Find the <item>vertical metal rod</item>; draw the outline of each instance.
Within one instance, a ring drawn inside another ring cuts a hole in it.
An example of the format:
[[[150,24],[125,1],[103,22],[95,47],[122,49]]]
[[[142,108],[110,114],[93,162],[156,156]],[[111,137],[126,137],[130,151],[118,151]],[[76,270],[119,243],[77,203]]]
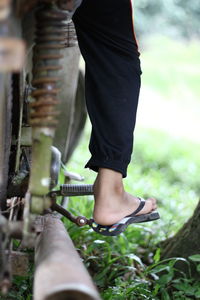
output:
[[[34,300],[99,300],[101,299],[96,289],[73,244],[65,229],[63,224],[57,217],[50,215],[44,216],[44,228],[41,234],[37,237],[35,249],[35,259],[36,267],[34,285]]]

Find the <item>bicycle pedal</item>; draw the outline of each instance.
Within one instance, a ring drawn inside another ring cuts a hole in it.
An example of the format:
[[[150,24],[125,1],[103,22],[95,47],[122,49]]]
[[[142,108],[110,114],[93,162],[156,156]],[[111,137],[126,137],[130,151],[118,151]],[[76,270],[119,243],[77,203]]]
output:
[[[89,184],[82,184],[78,185],[74,184],[64,184],[60,186],[60,190],[56,191],[54,191],[50,192],[50,196],[54,198],[54,197],[61,196],[69,197],[72,196],[83,196],[92,195],[94,194],[93,189],[93,185]]]
[[[64,196],[77,196],[88,195],[92,195],[94,194],[93,189],[93,185],[89,184],[75,185],[77,184],[64,184],[60,186],[61,195]]]

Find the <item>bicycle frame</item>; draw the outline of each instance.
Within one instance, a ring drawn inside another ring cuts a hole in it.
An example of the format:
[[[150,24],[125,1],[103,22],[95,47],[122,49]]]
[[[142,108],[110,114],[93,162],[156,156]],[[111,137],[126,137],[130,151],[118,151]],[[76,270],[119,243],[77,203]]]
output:
[[[75,30],[71,21],[71,13],[61,8],[67,8],[71,1],[61,1],[43,0],[34,0],[30,1],[16,0],[11,4],[8,0],[5,4],[7,8],[13,7],[14,15],[12,22],[18,29],[18,37],[12,37],[12,32],[9,40],[19,41],[18,56],[14,51],[15,57],[25,57],[24,65],[21,58],[18,66],[10,64],[6,72],[11,76],[12,72],[17,70],[18,74],[12,75],[13,97],[12,119],[7,120],[8,125],[12,124],[12,135],[6,137],[12,141],[8,148],[7,160],[9,160],[8,183],[3,182],[2,186],[7,186],[6,194],[1,197],[0,201],[4,208],[0,215],[0,237],[2,241],[0,252],[0,260],[1,270],[0,283],[2,291],[6,293],[10,285],[11,277],[9,258],[12,253],[12,238],[21,239],[24,247],[36,247],[36,261],[39,265],[36,271],[40,270],[40,256],[45,257],[46,247],[39,247],[47,237],[47,233],[42,231],[38,219],[47,220],[42,215],[51,210],[57,210],[79,226],[91,223],[85,217],[74,217],[60,205],[56,203],[56,196],[62,192],[62,197],[68,197],[71,192],[71,186],[63,185],[60,190],[54,191],[62,164],[67,162],[77,142],[73,136],[79,137],[86,118],[85,106],[83,104],[83,90],[82,77],[79,73],[79,58],[80,54],[77,45]],[[79,297],[84,295],[85,299],[100,299],[90,280],[84,283],[84,277],[80,283],[86,286],[86,291],[79,290]],[[92,186],[82,186],[72,187],[73,195],[85,195],[93,193]],[[51,240],[58,252],[69,251],[67,235],[62,238],[67,241],[63,249],[51,234]],[[55,225],[58,235],[65,230],[63,226],[56,218]],[[55,296],[44,295],[40,299],[38,295],[35,300],[60,299]],[[80,179],[79,176],[67,172],[66,180],[67,182],[72,178]],[[73,135],[73,124],[74,120],[82,125],[75,128],[79,134]],[[23,44],[22,37],[27,46],[26,55],[23,54]],[[47,227],[52,221],[52,215],[48,216]],[[69,261],[64,264],[65,272],[69,266]],[[76,254],[75,248],[71,253],[75,260]],[[81,262],[77,261],[74,274]],[[0,120],[2,124],[6,119],[6,115]],[[63,293],[67,295],[67,291],[65,285]],[[3,70],[0,63],[0,72]],[[10,18],[8,13],[6,21]],[[40,249],[39,257],[37,249]],[[0,102],[0,113],[2,107]]]

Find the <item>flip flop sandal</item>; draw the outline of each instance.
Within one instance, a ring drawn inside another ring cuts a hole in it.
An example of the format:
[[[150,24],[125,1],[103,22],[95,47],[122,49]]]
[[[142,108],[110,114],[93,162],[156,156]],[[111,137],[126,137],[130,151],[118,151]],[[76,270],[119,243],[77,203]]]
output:
[[[129,225],[133,223],[140,223],[152,221],[159,219],[160,217],[159,213],[157,211],[153,211],[147,214],[137,215],[136,217],[136,214],[142,210],[145,205],[145,200],[142,198],[137,197],[140,201],[140,203],[137,209],[131,214],[125,217],[113,225],[105,226],[98,224],[93,220],[91,226],[94,231],[105,236],[114,236],[118,235],[124,231],[127,227]]]

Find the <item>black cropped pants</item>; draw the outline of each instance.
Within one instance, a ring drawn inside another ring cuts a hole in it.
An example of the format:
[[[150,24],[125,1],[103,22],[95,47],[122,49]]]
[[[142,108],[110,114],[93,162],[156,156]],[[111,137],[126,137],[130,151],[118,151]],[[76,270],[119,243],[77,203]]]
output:
[[[133,13],[132,0],[83,0],[81,4],[76,11],[73,17],[77,33],[79,45],[81,52],[86,64],[86,102],[89,115],[92,125],[92,130],[89,148],[91,153],[91,158],[85,166],[95,171],[101,168],[108,168],[122,173],[125,178],[127,174],[127,167],[130,161],[133,148],[133,133],[134,131],[140,86],[140,77],[141,73],[139,55],[137,44],[135,37],[133,25]]]

